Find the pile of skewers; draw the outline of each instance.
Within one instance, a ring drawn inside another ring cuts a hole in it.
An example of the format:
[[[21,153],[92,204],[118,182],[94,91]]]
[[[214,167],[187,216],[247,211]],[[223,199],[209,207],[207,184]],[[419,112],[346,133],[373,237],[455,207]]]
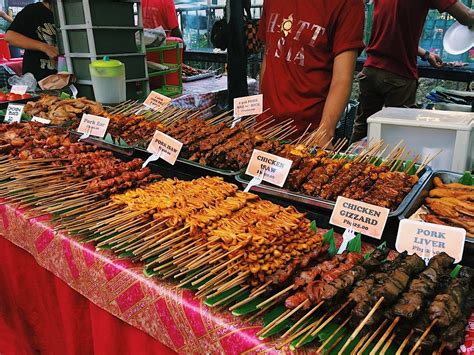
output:
[[[335,201],[339,195],[390,209],[395,210],[419,180],[418,176],[424,169],[430,161],[429,156],[415,169],[416,162],[420,156],[413,157],[413,161],[409,161],[410,153],[405,147],[396,146],[386,158],[382,160],[383,155],[389,147],[381,142],[371,145],[355,157],[350,150],[341,153],[345,141],[340,141],[331,151],[321,148],[309,154],[308,143],[292,144],[275,146],[270,152],[294,161],[285,185],[285,189],[305,195],[331,201]]]
[[[266,337],[285,322],[291,321],[283,330],[281,346],[291,343],[295,349],[314,340],[326,329],[333,329],[329,336],[321,339],[318,352],[345,354],[361,354],[367,351],[371,354],[388,354],[389,347],[398,354],[408,353],[442,353],[444,349],[452,351],[464,343],[465,326],[473,305],[472,295],[474,278],[474,270],[467,267],[462,268],[458,276],[453,277],[453,259],[444,253],[434,256],[426,267],[424,260],[416,255],[399,254],[394,260],[386,261],[386,252],[378,250],[367,259],[348,253],[337,255],[320,264],[301,272],[290,286],[259,304],[257,308],[276,300],[284,303],[287,309],[257,334]]]
[[[171,108],[162,113],[156,113],[151,116],[141,114],[144,106],[131,103],[124,103],[113,110],[107,115],[111,120],[109,131],[113,138],[121,138],[130,144],[141,142],[142,146],[146,147],[153,136],[155,130],[159,130],[184,144],[179,157],[190,160],[211,167],[224,170],[239,171],[247,165],[254,149],[266,151],[272,151],[279,146],[281,141],[295,133],[295,129],[290,119],[275,126],[271,117],[259,123],[255,123],[256,116],[248,117],[238,123],[234,123],[234,118],[230,111],[205,119],[207,110],[193,112]]]
[[[429,213],[421,213],[420,217],[426,222],[457,227],[466,229],[468,237],[474,238],[474,186],[470,186],[459,183],[453,183],[445,184],[439,177],[435,177],[433,181],[435,186],[429,193],[429,197],[426,198],[425,203]]]
[[[86,205],[91,206],[97,206],[106,202],[105,198],[111,195],[128,189],[142,186],[159,178],[147,168],[142,168],[143,161],[139,158],[126,162],[114,157],[111,152],[98,149],[93,146],[71,141],[67,132],[60,128],[48,128],[33,122],[24,124],[0,125],[0,132],[1,152],[0,169],[2,173],[1,196],[12,202],[27,202],[22,205],[32,207],[30,211],[45,212],[55,212]]]
[[[24,113],[31,117],[34,116],[50,120],[52,125],[63,125],[69,123],[78,124],[84,113],[95,115],[100,115],[104,113],[104,109],[100,103],[83,98],[73,99],[61,99],[56,96],[46,95],[42,95],[38,101],[32,101],[27,103],[24,108]]]
[[[334,256],[325,240],[328,232],[314,228],[304,215],[292,207],[282,207],[245,192],[219,178],[203,178],[188,182],[174,179],[163,180],[146,168],[141,168],[143,162],[139,159],[123,162],[109,152],[72,140],[65,130],[35,123],[0,125],[0,170],[2,178],[0,196],[11,203],[29,207],[27,215],[52,213],[56,230],[75,234],[85,241],[93,241],[99,246],[107,246],[120,255],[126,251],[136,261],[142,261],[147,271],[162,278],[173,278],[179,282],[178,287],[192,286],[197,290],[197,295],[214,301],[213,305],[226,307],[233,311],[254,303],[253,318],[282,305],[285,309],[258,334],[263,337],[280,332],[281,324],[291,321],[282,334],[281,346],[288,344],[298,347],[314,339],[329,326],[336,326],[330,336],[320,341],[320,351],[362,353],[369,348],[372,353],[384,353],[394,346],[400,354],[411,346],[411,353],[457,348],[463,341],[464,329],[472,304],[473,271],[465,266],[456,278],[451,278],[454,260],[445,254],[434,256],[426,268],[424,260],[415,255],[400,254],[394,259],[387,262],[388,248],[376,248],[368,257],[350,251]],[[287,156],[304,157],[308,153],[302,144],[272,148]]]

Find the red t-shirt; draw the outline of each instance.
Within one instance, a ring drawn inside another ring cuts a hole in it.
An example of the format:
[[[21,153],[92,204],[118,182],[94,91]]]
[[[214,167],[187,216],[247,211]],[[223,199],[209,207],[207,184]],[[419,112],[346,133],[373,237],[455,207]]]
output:
[[[152,29],[161,26],[166,30],[173,30],[179,26],[176,11],[175,5],[173,0],[142,0],[143,24],[144,28],[150,28]]]
[[[458,0],[374,0],[374,7],[373,24],[370,42],[367,49],[367,58],[365,66],[373,67],[385,70],[407,78],[414,79],[418,79],[417,66],[417,59],[418,47],[424,24],[427,14],[430,8],[438,9],[440,12],[444,12]]]
[[[266,67],[261,87],[264,98],[264,104],[279,121],[289,118],[293,118],[299,129],[305,129],[311,122],[313,130],[319,125],[331,82],[334,58],[345,51],[363,48],[364,9],[363,0],[319,0],[315,1],[297,0],[265,0],[259,28],[259,38],[265,43],[266,59]]]

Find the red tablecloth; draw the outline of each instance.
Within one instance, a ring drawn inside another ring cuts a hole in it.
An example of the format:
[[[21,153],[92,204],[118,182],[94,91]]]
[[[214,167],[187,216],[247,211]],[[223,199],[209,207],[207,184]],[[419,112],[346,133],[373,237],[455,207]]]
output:
[[[272,350],[273,344],[260,341],[254,334],[262,327],[249,324],[227,312],[219,312],[204,305],[193,297],[191,291],[176,289],[174,284],[148,278],[142,272],[142,266],[117,257],[109,251],[96,251],[92,245],[80,244],[72,237],[56,233],[48,226],[46,218],[27,219],[21,211],[3,203],[0,207],[0,233],[8,242],[1,237],[0,252],[0,354],[8,354],[9,350],[16,349],[16,344],[28,354],[34,349],[46,354],[106,353],[125,354],[129,348],[137,351],[144,348],[148,354],[153,348],[156,353],[165,354],[169,348],[181,353],[219,353],[236,354],[249,349]],[[68,287],[73,288],[96,305],[89,302]],[[134,327],[123,324],[111,315],[121,319]],[[56,278],[42,268],[49,270]],[[10,241],[18,246],[11,246]]]

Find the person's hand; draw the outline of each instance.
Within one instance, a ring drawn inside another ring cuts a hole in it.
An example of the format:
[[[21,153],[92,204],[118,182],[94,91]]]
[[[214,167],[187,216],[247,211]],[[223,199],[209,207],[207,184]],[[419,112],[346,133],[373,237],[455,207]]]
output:
[[[44,44],[43,49],[42,51],[52,60],[56,60],[59,55],[59,52],[57,47],[52,45],[46,44]]]
[[[430,53],[429,57],[427,59],[431,66],[435,68],[439,68],[443,67],[443,62],[440,56],[434,53]]]
[[[325,130],[324,128],[320,127],[320,131],[325,133],[323,134],[318,135],[318,139],[315,145],[315,146],[320,147],[325,147],[329,150],[333,148],[332,143],[333,138],[335,133],[331,130]]]

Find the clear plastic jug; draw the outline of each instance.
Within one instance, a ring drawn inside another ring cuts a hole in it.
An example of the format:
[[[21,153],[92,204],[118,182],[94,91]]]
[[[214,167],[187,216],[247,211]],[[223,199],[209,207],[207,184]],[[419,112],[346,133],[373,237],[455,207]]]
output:
[[[125,67],[123,63],[117,60],[112,60],[106,56],[101,60],[93,61],[89,66],[94,93],[96,101],[105,104],[116,104],[126,100],[126,90],[125,71]]]

